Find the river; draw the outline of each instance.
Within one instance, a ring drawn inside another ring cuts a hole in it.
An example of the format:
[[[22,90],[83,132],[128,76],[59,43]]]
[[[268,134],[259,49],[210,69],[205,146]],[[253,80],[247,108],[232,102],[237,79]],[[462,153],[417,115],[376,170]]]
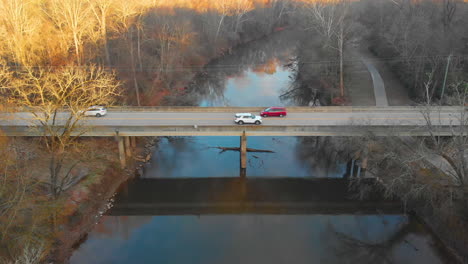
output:
[[[412,218],[399,213],[361,213],[355,214],[335,212],[331,214],[314,213],[252,213],[203,213],[192,215],[182,214],[166,215],[137,214],[105,215],[72,256],[71,263],[87,263],[92,264],[117,263],[309,263],[444,263],[442,256],[434,245],[436,240],[419,224]],[[293,105],[293,102],[283,102],[278,98],[291,82],[291,60],[295,55],[296,42],[290,38],[273,38],[252,43],[206,66],[190,86],[184,100],[202,106],[254,106]],[[165,137],[158,142],[150,164],[141,179],[177,179],[239,177],[239,153],[232,151],[221,152],[216,147],[239,147],[239,137]],[[340,155],[324,155],[320,150],[305,146],[304,137],[248,137],[248,147],[274,151],[274,153],[248,153],[247,178],[322,178],[340,178],[345,174],[346,166]],[[325,147],[334,148],[328,139],[322,142]]]

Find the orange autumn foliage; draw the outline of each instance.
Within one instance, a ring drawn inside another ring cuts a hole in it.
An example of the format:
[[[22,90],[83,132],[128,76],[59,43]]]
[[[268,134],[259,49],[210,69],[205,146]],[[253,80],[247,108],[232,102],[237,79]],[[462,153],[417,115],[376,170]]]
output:
[[[279,65],[279,61],[277,58],[273,58],[265,63],[266,64],[257,65],[253,70],[254,72],[259,73],[274,74],[276,71],[277,66]]]

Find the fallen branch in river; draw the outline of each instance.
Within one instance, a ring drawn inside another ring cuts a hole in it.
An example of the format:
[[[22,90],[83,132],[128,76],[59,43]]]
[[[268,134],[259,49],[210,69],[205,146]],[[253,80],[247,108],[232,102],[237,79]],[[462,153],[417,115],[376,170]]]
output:
[[[238,147],[213,147],[211,148],[216,148],[221,150],[221,153],[225,151],[240,151],[240,148]],[[259,149],[247,148],[247,152],[258,152],[271,153],[275,153],[274,151],[268,150]]]

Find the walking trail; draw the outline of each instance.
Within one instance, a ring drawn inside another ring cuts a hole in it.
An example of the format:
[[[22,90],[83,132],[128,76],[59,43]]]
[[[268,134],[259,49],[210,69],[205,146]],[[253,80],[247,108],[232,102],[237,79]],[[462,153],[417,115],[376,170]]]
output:
[[[380,107],[384,107],[389,106],[385,89],[385,86],[383,81],[378,71],[374,66],[370,60],[369,58],[363,56],[362,59],[363,63],[366,65],[367,69],[371,75],[372,78],[374,91],[375,101],[376,106]]]
[[[353,106],[369,106],[373,105],[381,107],[390,106],[413,105],[406,90],[398,79],[388,67],[365,48],[358,48],[350,47],[346,49],[348,54],[347,65],[345,70],[348,92]]]

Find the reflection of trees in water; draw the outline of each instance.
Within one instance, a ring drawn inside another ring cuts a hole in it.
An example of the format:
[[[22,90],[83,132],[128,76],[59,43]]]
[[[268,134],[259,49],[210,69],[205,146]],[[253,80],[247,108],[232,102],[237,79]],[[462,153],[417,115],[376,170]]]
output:
[[[164,137],[159,143],[157,147],[157,151],[155,154],[158,160],[154,166],[163,166],[165,170],[162,170],[165,175],[158,175],[163,177],[167,175],[172,175],[174,170],[176,170],[182,165],[176,161],[181,160],[180,153],[196,153],[197,149],[193,148],[197,145],[192,142],[196,139],[192,137]],[[195,154],[193,158],[196,158]],[[150,177],[153,175],[149,175]]]
[[[146,225],[151,222],[154,218],[154,216],[110,216],[104,215],[102,219],[97,224],[93,231],[93,236],[100,238],[108,238],[112,239],[117,237],[121,239],[128,240],[131,238],[131,234],[137,230],[142,228],[142,226]]]
[[[382,237],[372,239],[367,235],[368,228],[365,226],[361,226],[359,219],[357,219],[358,228],[342,232],[330,222],[327,225],[325,233],[329,244],[328,250],[332,251],[331,254],[323,254],[330,259],[323,260],[327,263],[346,263],[379,264],[388,264],[395,263],[393,249],[402,243],[410,244],[405,238],[410,233],[414,232],[414,226],[408,221],[401,222],[396,231]],[[380,219],[383,226],[387,225],[385,222],[385,218],[383,215]],[[415,246],[411,245],[415,251],[419,250]],[[329,258],[337,258],[334,260]]]
[[[249,69],[256,71],[260,71],[268,74],[272,74],[270,67],[261,67],[273,60],[277,60],[282,63],[287,62],[289,57],[294,53],[296,46],[297,32],[293,31],[282,31],[270,37],[255,41],[230,50],[222,57],[213,61],[200,70],[188,88],[188,93],[183,97],[190,98],[193,104],[197,104],[202,100],[211,100],[225,103],[224,94],[228,78],[235,76],[240,76]]]
[[[316,171],[319,169],[323,171],[324,176],[339,172],[342,164],[347,162],[353,150],[348,145],[346,139],[338,137],[299,137],[298,139],[297,154],[298,158],[303,161],[308,166]]]

